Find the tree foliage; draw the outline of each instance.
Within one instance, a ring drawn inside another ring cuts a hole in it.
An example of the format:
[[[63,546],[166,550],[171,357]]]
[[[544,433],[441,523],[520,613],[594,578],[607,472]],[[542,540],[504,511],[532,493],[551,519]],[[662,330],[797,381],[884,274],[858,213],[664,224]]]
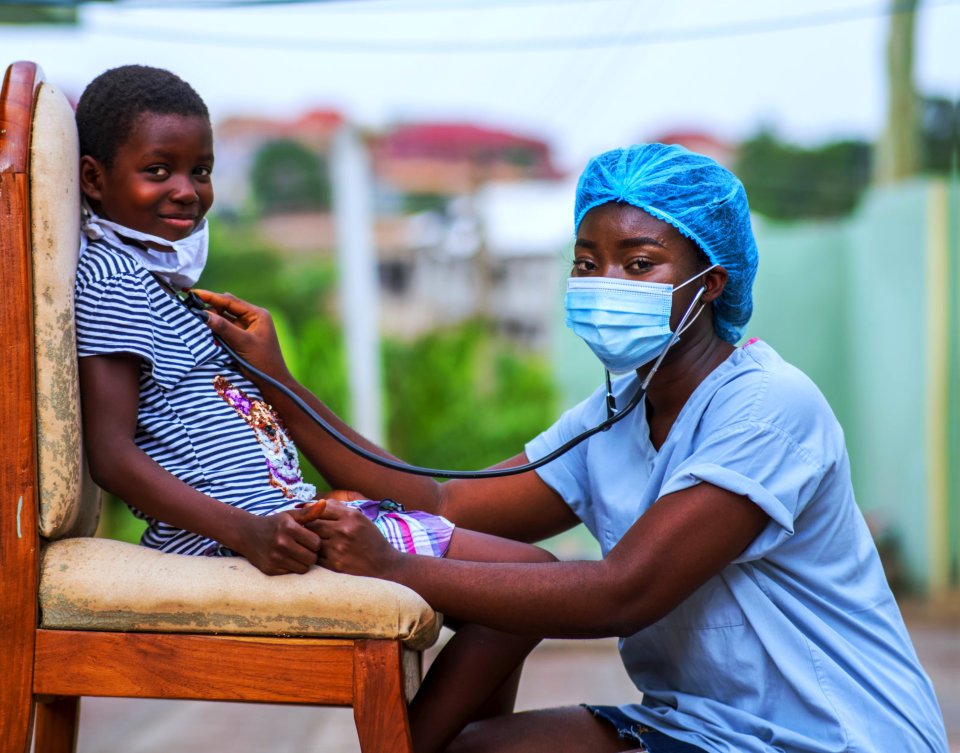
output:
[[[267,214],[284,212],[327,211],[331,204],[330,178],[326,160],[303,144],[288,138],[266,142],[256,153],[250,177],[254,195],[263,213]]]
[[[924,171],[939,174],[949,174],[952,169],[960,169],[960,100],[953,100],[939,96],[924,97],[921,107],[921,167]]]
[[[740,145],[735,171],[744,184],[753,210],[772,219],[830,218],[842,216],[854,209],[871,181],[874,149],[870,143],[860,140],[842,140],[807,148],[779,140],[770,128],[764,128]],[[960,167],[960,101],[937,95],[921,96],[919,132],[915,135],[920,145],[920,172],[945,175]]]
[[[556,390],[547,365],[538,356],[518,352],[513,346],[495,336],[485,322],[474,320],[427,334],[409,343],[390,341],[385,343],[386,402],[388,407],[388,432],[390,448],[399,456],[421,465],[455,469],[470,469],[488,466],[521,452],[525,442],[544,429],[555,418]]]
[[[867,142],[854,140],[836,141],[818,147],[806,148],[780,141],[770,130],[764,129],[741,144],[735,171],[745,186],[753,210],[772,219],[829,218],[848,214],[857,204],[871,179],[871,147]]]

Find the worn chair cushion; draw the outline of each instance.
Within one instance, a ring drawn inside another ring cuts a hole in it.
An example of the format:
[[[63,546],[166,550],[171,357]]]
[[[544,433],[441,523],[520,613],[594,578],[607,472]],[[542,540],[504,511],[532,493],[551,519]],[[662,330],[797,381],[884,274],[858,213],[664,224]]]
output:
[[[47,538],[91,534],[95,530],[99,511],[99,494],[85,473],[82,451],[74,322],[74,280],[78,256],[80,192],[78,171],[79,147],[73,111],[64,94],[45,81],[38,90],[31,132],[30,187],[36,357],[37,431],[40,495],[40,534]]]
[[[52,629],[183,632],[188,633],[253,634],[400,639],[411,649],[420,650],[433,644],[441,627],[438,615],[413,590],[387,581],[338,574],[318,567],[303,575],[266,576],[241,557],[204,557],[161,553],[148,548],[107,539],[81,538],[51,542],[42,552],[40,592],[41,627]]]

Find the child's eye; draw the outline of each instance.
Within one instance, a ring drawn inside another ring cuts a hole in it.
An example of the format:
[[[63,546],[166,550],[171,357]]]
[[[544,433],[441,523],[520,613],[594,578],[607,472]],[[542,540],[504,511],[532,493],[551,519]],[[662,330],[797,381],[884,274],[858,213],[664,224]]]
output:
[[[194,170],[194,174],[201,177],[210,177],[212,173],[212,168],[208,166],[199,166]]]
[[[160,178],[164,178],[169,177],[170,173],[169,169],[163,165],[151,165],[144,170],[151,175]]]

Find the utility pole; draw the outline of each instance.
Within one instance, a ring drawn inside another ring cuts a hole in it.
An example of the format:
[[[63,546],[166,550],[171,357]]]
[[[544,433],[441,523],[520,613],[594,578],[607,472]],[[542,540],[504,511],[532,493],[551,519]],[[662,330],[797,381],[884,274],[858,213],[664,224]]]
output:
[[[914,59],[915,17],[919,0],[891,0],[891,10],[887,46],[887,86],[888,96],[886,125],[877,149],[875,167],[875,181],[879,184],[892,183],[914,175],[919,168],[919,104],[913,77]]]
[[[470,174],[470,183],[469,210],[474,220],[477,234],[477,245],[474,258],[475,282],[477,293],[477,310],[486,324],[490,325],[494,321],[493,300],[493,265],[487,239],[486,218],[482,206],[481,195],[484,188],[489,182],[492,158],[484,155],[473,156]]]
[[[379,294],[371,201],[372,181],[369,157],[360,135],[353,126],[345,123],[333,140],[331,171],[340,281],[340,304],[347,358],[351,426],[378,445],[383,443],[383,430],[381,388],[381,368],[379,346]]]

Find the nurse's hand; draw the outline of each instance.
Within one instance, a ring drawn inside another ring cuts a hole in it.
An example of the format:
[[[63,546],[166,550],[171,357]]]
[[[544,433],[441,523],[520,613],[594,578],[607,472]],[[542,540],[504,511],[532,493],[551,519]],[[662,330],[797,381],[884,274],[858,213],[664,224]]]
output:
[[[309,529],[318,534],[321,541],[319,564],[334,571],[357,575],[382,578],[388,576],[394,567],[400,565],[403,555],[391,546],[377,528],[361,511],[330,500],[320,518],[309,524]]]
[[[194,288],[194,293],[209,306],[207,321],[209,328],[242,357],[255,367],[281,381],[289,381],[291,377],[283,358],[272,317],[267,309],[255,306],[228,293],[220,294]]]

